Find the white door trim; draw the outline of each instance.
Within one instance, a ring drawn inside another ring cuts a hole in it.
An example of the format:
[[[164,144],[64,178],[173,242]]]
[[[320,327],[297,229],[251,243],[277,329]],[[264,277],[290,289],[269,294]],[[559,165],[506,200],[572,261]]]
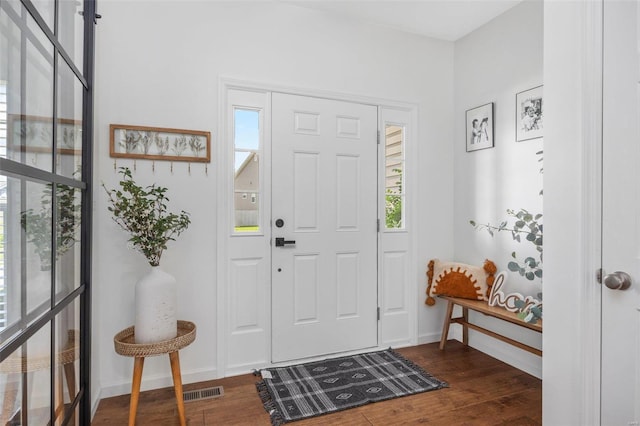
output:
[[[545,271],[543,294],[545,302],[545,330],[543,334],[543,420],[544,424],[600,425],[600,289],[595,276],[600,265],[601,239],[601,212],[602,105],[602,0],[582,2],[564,2],[546,1],[544,9],[544,38],[545,130],[545,165],[544,176],[545,198],[544,203],[545,225],[549,234],[545,239]]]
[[[276,92],[338,100],[403,110],[409,112],[412,118],[408,133],[412,136],[406,145],[406,168],[413,171],[417,170],[418,104],[381,98],[265,83],[254,82],[225,77],[218,77],[218,142],[216,170],[218,183],[216,188],[217,206],[216,242],[217,254],[215,261],[217,270],[216,283],[217,334],[216,339],[217,371],[219,377],[245,373],[236,369],[229,369],[228,350],[228,323],[227,318],[229,311],[227,303],[229,294],[227,286],[228,269],[227,260],[229,212],[227,194],[227,189],[234,184],[230,177],[228,160],[231,149],[229,143],[230,137],[227,133],[227,93],[232,89],[251,91],[268,94]],[[412,224],[409,248],[409,271],[415,271],[417,248],[417,233],[419,225],[416,220],[417,173],[407,173],[407,199],[411,200],[407,207],[407,219]],[[417,311],[418,301],[410,306],[410,323],[408,327],[412,330],[412,334],[406,345],[417,344]],[[410,294],[418,295],[418,284],[410,273],[406,278]],[[260,354],[259,359],[270,359],[271,348],[269,343],[267,355]],[[265,364],[257,365],[245,368],[262,368]],[[271,325],[270,311],[268,317],[269,334]],[[378,336],[380,332],[380,324],[378,324]],[[264,194],[265,198],[271,194]]]
[[[582,417],[579,424],[600,424],[600,410],[601,332],[601,286],[597,283],[596,272],[601,268],[602,242],[601,238],[602,218],[602,110],[603,103],[602,90],[603,3],[599,1],[584,2],[584,43],[582,91],[582,122],[584,130],[582,137],[583,144],[582,167],[582,210],[584,214],[582,233],[584,237],[583,250],[581,254],[583,267],[580,282],[584,283],[580,323],[583,331],[581,340],[583,357],[580,389],[582,389]]]
[[[600,286],[596,280],[596,271],[601,267],[602,145],[602,0],[582,2],[545,2],[544,19],[544,78],[546,103],[545,134],[545,163],[544,177],[545,197],[544,213],[547,232],[555,232],[545,239],[545,274],[543,286],[546,313],[543,337],[543,422],[551,424],[600,425]],[[563,199],[562,190],[572,192]]]
[[[220,96],[229,89],[248,90],[262,92],[278,92],[288,94],[329,99],[343,101],[379,106],[384,106],[397,109],[401,109],[409,111],[414,109],[417,111],[418,107],[417,103],[404,102],[386,98],[374,97],[348,93],[336,92],[327,90],[303,88],[294,86],[251,81],[226,77],[219,77]]]

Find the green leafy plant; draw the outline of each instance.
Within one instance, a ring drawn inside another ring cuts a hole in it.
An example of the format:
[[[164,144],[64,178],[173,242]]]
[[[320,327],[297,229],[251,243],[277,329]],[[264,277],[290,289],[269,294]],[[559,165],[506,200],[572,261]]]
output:
[[[532,306],[526,304],[524,300],[518,299],[520,300],[515,300],[514,304],[517,309],[517,317],[524,321],[529,323],[536,324],[538,320],[542,318],[542,305],[536,305]]]
[[[385,199],[385,218],[386,228],[390,229],[393,228],[402,228],[402,197],[397,194],[402,194],[402,170],[398,169],[391,169],[394,172],[399,174],[398,181],[396,181],[397,191],[393,192],[390,188],[386,190]]]
[[[121,167],[119,172],[122,176],[119,189],[107,189],[103,183],[102,185],[110,199],[108,209],[113,215],[113,220],[123,229],[129,232],[130,236],[129,241],[135,249],[144,255],[151,266],[158,266],[163,252],[167,247],[167,243],[176,239],[190,224],[189,213],[182,211],[178,214],[167,212],[167,205],[168,200],[166,193],[168,188],[151,185],[144,188],[136,184],[129,169],[125,167]]]
[[[540,164],[541,162],[539,172],[541,174],[543,174],[543,150],[541,150],[536,152],[536,155],[539,156],[538,161]],[[539,192],[539,195],[543,196],[543,190],[542,188]]]
[[[509,226],[509,220],[505,220],[497,226],[490,223],[484,224],[480,224],[473,220],[468,221],[477,230],[485,230],[493,237],[496,232],[506,231],[511,233],[512,239],[520,243],[524,236],[524,240],[534,245],[538,255],[538,259],[531,257],[527,257],[520,261],[515,251],[511,253],[511,257],[515,260],[510,261],[507,266],[510,271],[517,272],[528,280],[532,281],[537,278],[542,279],[543,275],[542,262],[543,264],[543,231],[542,214],[537,214],[531,213],[525,209],[521,209],[517,211],[506,209],[507,215],[514,220],[513,224]],[[543,163],[543,150],[536,152],[539,157],[538,162]],[[543,170],[542,163],[539,171],[542,175]],[[543,190],[540,190],[539,195],[543,196]]]
[[[387,194],[385,197],[385,210],[386,228],[402,228],[402,200],[400,196]]]
[[[55,203],[52,188],[52,184],[48,184],[45,188],[41,197],[39,210],[29,209],[21,213],[21,225],[27,237],[27,242],[33,244],[36,254],[40,257],[41,270],[50,270],[52,259],[52,232],[53,210],[55,204],[57,211],[57,218],[55,226],[56,232],[56,259],[65,254],[77,241],[77,231],[81,221],[81,207],[80,200],[75,197],[75,189],[66,185],[56,185],[55,196]]]
[[[517,272],[528,280],[541,279],[543,274],[542,268],[543,254],[543,233],[542,214],[532,214],[525,209],[521,209],[516,212],[507,208],[507,215],[516,220],[510,227],[508,221],[503,221],[497,226],[490,224],[479,224],[472,220],[469,223],[478,230],[485,230],[493,237],[495,233],[505,231],[510,232],[513,240],[518,242],[522,242],[522,238],[534,245],[538,255],[538,259],[531,257],[527,257],[523,260],[519,260],[515,251],[510,254],[514,260],[509,262],[507,266],[510,271]]]

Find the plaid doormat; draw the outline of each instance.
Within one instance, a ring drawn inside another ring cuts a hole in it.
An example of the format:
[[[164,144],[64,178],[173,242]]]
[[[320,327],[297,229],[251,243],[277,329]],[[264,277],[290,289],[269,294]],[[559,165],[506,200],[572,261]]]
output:
[[[415,364],[390,349],[388,350],[331,359],[286,367],[261,370],[262,380],[256,384],[260,396],[266,411],[270,414],[272,424],[275,426],[292,421],[334,412],[370,403],[447,387],[446,383],[435,378]]]

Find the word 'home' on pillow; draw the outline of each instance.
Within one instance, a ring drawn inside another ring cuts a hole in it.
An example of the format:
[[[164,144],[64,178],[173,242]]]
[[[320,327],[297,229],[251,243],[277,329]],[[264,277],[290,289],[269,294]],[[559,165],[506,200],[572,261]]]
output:
[[[435,295],[445,295],[455,297],[478,300],[487,300],[494,281],[494,275],[497,270],[496,265],[491,260],[485,260],[483,267],[454,262],[442,262],[438,259],[434,259],[429,262],[427,273],[428,280],[426,304],[430,306],[435,304]]]

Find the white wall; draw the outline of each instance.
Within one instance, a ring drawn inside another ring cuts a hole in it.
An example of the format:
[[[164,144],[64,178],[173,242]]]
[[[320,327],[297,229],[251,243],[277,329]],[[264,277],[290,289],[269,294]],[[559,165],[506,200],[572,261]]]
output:
[[[493,260],[500,270],[506,270],[514,250],[521,260],[528,256],[538,258],[535,247],[523,239],[522,243],[513,242],[510,232],[503,232],[491,237],[488,232],[476,230],[469,224],[470,219],[480,223],[497,225],[507,218],[506,210],[523,208],[535,214],[542,213],[542,198],[539,194],[543,184],[536,152],[543,149],[543,138],[516,142],[516,93],[541,85],[543,81],[543,1],[525,1],[455,43],[455,114],[454,169],[455,173],[454,192],[454,260],[479,265],[487,258]],[[466,152],[465,111],[490,102],[494,102],[494,148]],[[469,344],[537,376],[541,376],[541,358],[489,337],[471,331]],[[518,340],[540,348],[541,340],[540,334],[478,315],[474,320]],[[540,280],[529,281],[512,271],[505,287],[505,292],[519,292],[525,295],[535,295],[542,290]]]
[[[422,341],[438,340],[443,308],[427,309],[423,304],[425,264],[430,257],[447,258],[453,256],[453,232],[451,214],[453,203],[452,163],[453,113],[453,44],[366,25],[297,7],[278,3],[165,1],[151,2],[101,1],[102,18],[97,29],[95,155],[96,178],[94,252],[94,353],[100,369],[94,388],[102,388],[102,397],[129,392],[132,361],[113,353],[112,335],[133,323],[133,284],[148,269],[142,256],[126,248],[126,235],[110,221],[100,181],[112,188],[117,182],[113,160],[108,153],[108,124],[115,123],[207,130],[213,134],[212,152],[216,154],[219,141],[218,80],[220,76],[259,82],[381,98],[418,104],[419,112],[418,156],[421,191],[416,201],[420,219],[416,236],[418,264],[414,265],[419,317],[418,338]],[[216,377],[216,228],[217,160],[214,155],[206,175],[203,164],[192,164],[190,175],[184,163],[167,164],[156,161],[154,173],[150,162],[137,161],[134,177],[142,184],[156,183],[168,187],[172,207],[192,212],[192,225],[163,255],[162,266],[180,282],[178,317],[191,320],[198,325],[197,341],[180,353],[184,383]],[[170,385],[168,362],[164,357],[147,361],[142,385],[144,389]],[[133,161],[118,160],[116,165],[133,167]]]

